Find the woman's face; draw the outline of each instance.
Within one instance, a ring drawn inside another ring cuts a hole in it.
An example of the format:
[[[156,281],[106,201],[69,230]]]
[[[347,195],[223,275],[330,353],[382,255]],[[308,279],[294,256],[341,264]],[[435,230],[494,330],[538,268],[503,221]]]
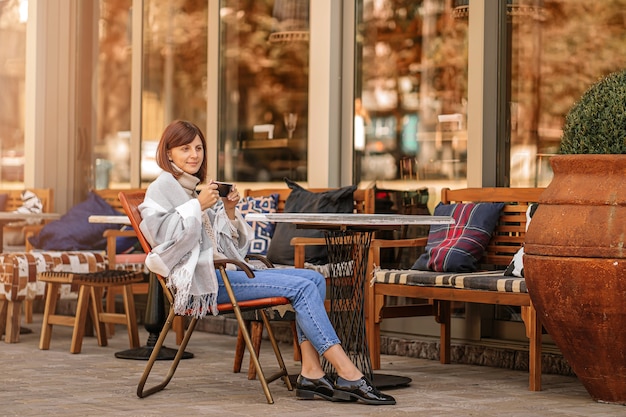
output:
[[[171,148],[168,152],[169,159],[179,168],[186,173],[193,175],[200,169],[204,158],[204,149],[200,137],[196,136],[193,141],[185,145]]]

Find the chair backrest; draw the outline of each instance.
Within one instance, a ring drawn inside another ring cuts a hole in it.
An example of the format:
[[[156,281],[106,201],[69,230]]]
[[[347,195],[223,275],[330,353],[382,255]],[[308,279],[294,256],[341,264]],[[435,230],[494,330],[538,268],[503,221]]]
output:
[[[53,190],[49,188],[42,188],[38,189],[30,188],[28,190],[34,192],[40,200],[42,204],[42,212],[46,213],[50,213],[54,211],[54,205]],[[0,190],[0,194],[7,194],[7,199],[4,210],[8,212],[13,211],[21,207],[23,203],[22,198],[22,194],[23,190]]]
[[[123,192],[119,192],[118,197],[124,211],[128,216],[132,226],[136,233],[139,241],[145,253],[149,253],[151,250],[151,246],[146,239],[140,229],[139,226],[142,220],[138,206],[144,201],[145,195],[145,191],[127,192],[121,191]]]
[[[95,193],[103,199],[112,207],[116,210],[121,211],[123,210],[119,198],[119,193],[123,192],[127,194],[133,194],[139,192],[145,192],[145,188],[116,189],[112,188],[103,189],[93,190],[94,194]]]

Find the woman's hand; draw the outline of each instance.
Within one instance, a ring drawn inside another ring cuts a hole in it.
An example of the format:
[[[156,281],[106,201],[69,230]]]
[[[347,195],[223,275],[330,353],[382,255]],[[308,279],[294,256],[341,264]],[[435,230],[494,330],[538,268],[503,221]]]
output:
[[[235,184],[232,184],[231,190],[227,196],[222,198],[224,204],[224,208],[226,213],[231,220],[235,220],[235,210],[240,198],[240,195]]]
[[[204,210],[214,206],[220,198],[222,198],[226,214],[231,220],[235,220],[235,209],[240,198],[240,195],[235,184],[232,186],[229,194],[225,197],[219,197],[218,184],[211,181],[209,184],[202,187],[197,197],[201,205],[201,209]]]
[[[201,188],[198,194],[197,198],[200,204],[203,211],[215,205],[219,199],[219,194],[217,189],[218,185],[214,183],[209,183],[209,184]]]

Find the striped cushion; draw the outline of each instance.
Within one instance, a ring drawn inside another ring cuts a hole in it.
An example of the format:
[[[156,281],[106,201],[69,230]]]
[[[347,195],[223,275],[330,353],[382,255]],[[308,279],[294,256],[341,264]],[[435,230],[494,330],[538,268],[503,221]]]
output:
[[[505,292],[524,293],[528,293],[524,278],[509,276],[504,276],[504,271],[493,271],[466,273],[442,273],[430,271],[408,270],[390,270],[382,269],[375,272],[374,279],[376,283],[402,284],[406,285],[436,287],[445,287],[462,289]]]

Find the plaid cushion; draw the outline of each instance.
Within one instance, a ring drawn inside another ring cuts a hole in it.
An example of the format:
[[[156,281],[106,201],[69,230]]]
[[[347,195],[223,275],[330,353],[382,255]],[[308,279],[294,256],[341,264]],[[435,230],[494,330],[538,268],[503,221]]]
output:
[[[435,287],[446,287],[462,289],[504,292],[524,293],[528,293],[524,278],[505,276],[503,271],[495,271],[464,273],[441,273],[430,271],[406,270],[378,270],[374,276],[374,282],[379,283],[404,284],[405,285]]]
[[[483,255],[499,218],[500,211],[504,208],[504,203],[480,203],[440,204],[435,208],[434,215],[439,216],[452,216],[456,223],[452,225],[435,225],[431,226],[425,251],[416,261],[412,269],[437,271],[442,272],[472,272],[477,270],[478,262]]]
[[[249,253],[254,254],[266,255],[274,232],[275,225],[271,222],[252,221],[248,222],[254,231],[254,238],[251,243]],[[237,207],[244,217],[249,213],[275,213],[276,211],[279,195],[277,194],[271,194],[270,196],[256,197],[247,197],[240,200]]]

